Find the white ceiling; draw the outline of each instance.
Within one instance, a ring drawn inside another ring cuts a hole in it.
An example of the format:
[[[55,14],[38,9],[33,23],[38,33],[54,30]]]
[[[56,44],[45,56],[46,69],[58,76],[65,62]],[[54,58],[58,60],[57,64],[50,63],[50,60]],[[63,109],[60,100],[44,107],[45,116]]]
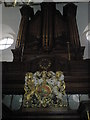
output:
[[[0,27],[1,25],[0,30],[0,39],[1,37],[10,36],[14,38],[14,42],[12,46],[9,48],[5,50],[1,51],[0,52],[0,61],[11,61],[13,60],[13,56],[11,50],[12,49],[16,48],[15,47],[15,43],[17,38],[17,35],[19,27],[21,17],[19,9],[21,8],[19,7],[13,7],[7,8],[9,7],[4,7],[4,5],[2,4],[0,4],[0,12],[1,10],[0,16],[1,20],[0,18],[0,24],[1,22]],[[90,58],[89,54],[88,54],[89,52],[88,51],[90,44],[86,39],[85,33],[84,35],[83,33],[84,31],[87,26],[89,21],[89,17],[90,17],[88,12],[89,10],[88,6],[90,5],[86,2],[81,2],[83,3],[79,2],[81,3],[74,3],[78,6],[77,11],[77,17],[76,15],[78,27],[80,37],[81,45],[87,47],[85,48],[84,57],[85,59]],[[57,4],[57,10],[58,8],[61,12],[61,14],[63,10],[63,6],[66,4],[62,3],[64,4]],[[40,6],[38,4],[37,6],[33,6],[34,10],[34,14],[39,8],[40,10]],[[86,1],[84,0],[79,0],[82,1]],[[67,1],[69,0],[65,0]]]

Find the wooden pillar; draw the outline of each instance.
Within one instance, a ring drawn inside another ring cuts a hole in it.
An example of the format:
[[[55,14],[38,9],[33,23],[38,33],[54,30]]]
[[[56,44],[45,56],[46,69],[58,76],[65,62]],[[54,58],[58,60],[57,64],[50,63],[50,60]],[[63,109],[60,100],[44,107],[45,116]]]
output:
[[[33,14],[33,9],[28,6],[23,6],[20,10],[22,16],[21,19],[19,30],[17,39],[16,44],[16,48],[17,48],[21,46],[25,43],[25,38],[26,40],[25,36],[26,37],[28,22],[29,24],[29,17],[31,17],[32,19],[32,17],[34,13]]]
[[[21,20],[19,28],[18,36],[17,37],[16,46],[15,50],[12,50],[14,59],[12,60],[15,61],[22,61],[23,57],[23,53],[26,40],[27,36],[27,28],[29,23],[29,19],[31,16],[31,20],[34,14],[33,9],[28,6],[24,6],[20,9],[21,15]]]
[[[52,48],[53,44],[53,37],[54,23],[54,17],[55,3],[43,3],[41,4],[42,14],[42,19],[43,17],[42,22],[42,46],[44,50],[50,50]]]
[[[80,52],[81,47],[80,42],[78,30],[76,19],[76,16],[77,6],[72,3],[70,3],[65,6],[64,7],[64,16],[66,16],[67,20],[69,35],[69,39],[71,51],[73,51],[73,56],[74,54],[76,58],[77,54],[81,53]]]

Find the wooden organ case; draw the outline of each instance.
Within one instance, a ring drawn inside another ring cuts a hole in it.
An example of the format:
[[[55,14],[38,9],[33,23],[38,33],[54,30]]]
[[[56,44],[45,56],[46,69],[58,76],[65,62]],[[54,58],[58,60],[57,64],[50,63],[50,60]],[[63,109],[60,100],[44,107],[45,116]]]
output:
[[[77,7],[73,4],[71,4],[71,3],[63,7],[63,16],[56,8],[56,7],[55,3],[42,3],[41,6],[41,11],[37,11],[35,15],[34,14],[33,9],[28,6],[24,6],[21,10],[20,9],[22,17],[19,30],[16,46],[16,50],[12,50],[14,57],[14,61],[29,61],[31,57],[30,58],[31,53],[32,55],[35,54],[39,56],[39,54],[41,55],[46,54],[47,56],[53,53],[54,54],[58,53],[58,54],[63,60],[67,59],[66,60],[70,59],[74,60],[78,59],[82,59],[83,55],[84,48],[82,46],[81,48],[79,37],[77,25],[76,20],[76,9]],[[19,50],[19,54],[18,52]],[[69,57],[71,58],[68,58]]]
[[[77,6],[72,3],[70,3],[66,4],[63,8],[63,15],[61,14],[59,10],[56,9],[56,3],[41,3],[40,5],[42,10],[38,10],[34,15],[34,9],[29,6],[24,6],[20,9],[21,15],[21,20],[15,49],[12,50],[13,56],[13,62],[3,62],[2,67],[3,67],[2,78],[2,82],[3,94],[24,94],[24,81],[25,73],[31,71],[31,72],[42,71],[43,69],[49,71],[55,71],[62,70],[65,76],[66,89],[66,93],[77,93],[81,94],[82,93],[87,93],[87,95],[90,91],[90,87],[89,89],[90,84],[88,78],[90,77],[88,73],[88,68],[89,60],[83,60],[84,47],[81,46],[79,36],[77,24],[76,19]],[[46,111],[45,112],[46,117],[49,114],[49,116],[55,115],[60,116],[61,114],[63,115],[63,119],[68,119],[68,118],[67,114],[69,114],[68,112],[65,114],[57,110],[53,112],[55,113],[49,113]],[[73,118],[72,115],[76,113],[72,112],[71,116],[69,119],[81,119],[79,118]],[[28,115],[29,117],[35,113],[31,112]],[[27,114],[25,114],[23,116],[28,119]],[[4,109],[3,112],[6,108],[2,108]],[[40,113],[37,114],[40,116]],[[19,116],[17,112],[17,116]]]

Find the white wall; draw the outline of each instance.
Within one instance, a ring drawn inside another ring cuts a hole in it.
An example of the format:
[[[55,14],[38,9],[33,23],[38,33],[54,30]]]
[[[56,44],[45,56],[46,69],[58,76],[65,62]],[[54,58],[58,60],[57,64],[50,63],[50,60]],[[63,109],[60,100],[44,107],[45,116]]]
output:
[[[77,23],[79,32],[80,40],[82,46],[85,46],[85,49],[83,58],[85,59],[90,58],[89,53],[88,55],[88,51],[89,47],[88,49],[90,43],[87,41],[86,36],[84,33],[84,31],[86,27],[88,24],[88,13],[89,15],[88,10],[88,3],[86,2],[87,3],[83,2],[85,3],[78,3],[77,14]]]
[[[19,27],[21,16],[20,14],[19,7],[11,7],[13,8],[9,7],[11,8],[4,7],[4,4],[2,7],[2,37],[5,37],[10,36],[14,38],[14,42],[12,46],[9,48],[2,51],[2,58],[0,58],[0,61],[3,61],[1,60],[6,61],[12,61],[13,60],[13,56],[11,50],[12,49],[16,48],[15,47],[16,39],[17,39],[17,35]]]

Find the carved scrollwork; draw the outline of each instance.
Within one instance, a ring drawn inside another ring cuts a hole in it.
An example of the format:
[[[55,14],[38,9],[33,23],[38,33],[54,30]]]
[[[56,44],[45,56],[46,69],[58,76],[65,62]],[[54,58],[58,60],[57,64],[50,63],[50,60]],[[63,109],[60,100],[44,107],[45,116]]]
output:
[[[39,67],[43,70],[46,70],[51,67],[51,61],[50,60],[46,58],[42,58],[39,63]]]

